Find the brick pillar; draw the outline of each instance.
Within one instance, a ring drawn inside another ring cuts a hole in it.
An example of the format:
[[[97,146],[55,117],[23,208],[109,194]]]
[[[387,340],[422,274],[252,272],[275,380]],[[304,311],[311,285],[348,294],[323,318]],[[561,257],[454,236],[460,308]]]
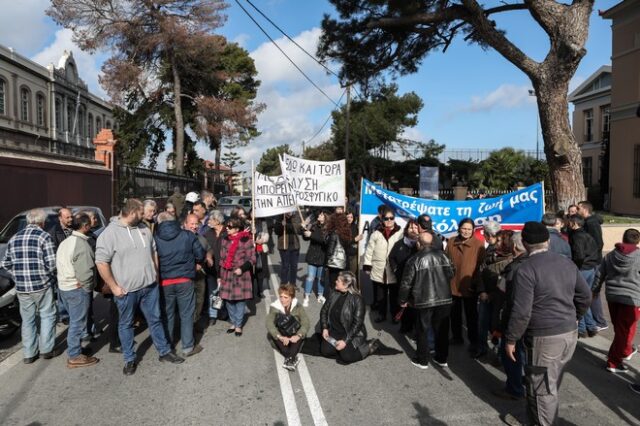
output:
[[[106,168],[113,171],[114,148],[116,143],[111,129],[103,128],[98,134],[93,141],[95,148],[95,157],[96,161],[103,163]]]

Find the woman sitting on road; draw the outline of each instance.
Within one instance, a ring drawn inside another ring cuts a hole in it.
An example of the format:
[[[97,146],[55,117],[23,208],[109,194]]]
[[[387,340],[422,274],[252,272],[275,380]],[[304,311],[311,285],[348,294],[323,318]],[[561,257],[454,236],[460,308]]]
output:
[[[303,302],[303,307],[307,307],[309,303],[309,299],[313,289],[314,280],[317,280],[317,299],[318,303],[325,303],[323,279],[324,266],[326,259],[326,247],[324,229],[326,219],[326,215],[324,211],[320,211],[317,215],[316,221],[307,229],[303,231],[303,239],[310,242],[305,259],[308,266],[307,275],[304,286],[304,290],[305,294]]]
[[[232,327],[228,328],[227,333],[235,333],[237,337],[241,336],[244,319],[246,300],[253,298],[253,290],[251,272],[256,260],[256,255],[251,234],[243,229],[244,223],[239,219],[229,219],[226,224],[227,235],[221,242],[219,280],[220,296],[225,302]]]
[[[270,336],[274,341],[278,349],[285,359],[282,367],[291,371],[295,371],[299,361],[297,357],[309,329],[309,319],[304,309],[299,303],[295,296],[296,290],[295,286],[291,284],[285,284],[280,286],[278,290],[279,298],[270,305],[270,309],[266,321],[266,326]]]
[[[356,362],[362,360],[377,349],[379,342],[375,339],[367,343],[366,339],[367,333],[364,325],[365,305],[363,298],[360,294],[355,275],[350,272],[340,272],[335,283],[335,290],[331,294],[329,299],[323,306],[320,313],[320,324],[322,332],[322,337],[320,349],[323,356],[328,357],[336,357],[345,364]]]

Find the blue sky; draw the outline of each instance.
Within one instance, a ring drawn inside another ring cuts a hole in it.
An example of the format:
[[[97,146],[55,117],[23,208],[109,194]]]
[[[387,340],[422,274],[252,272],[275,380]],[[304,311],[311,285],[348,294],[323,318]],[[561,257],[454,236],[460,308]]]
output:
[[[419,116],[419,126],[407,130],[406,136],[412,139],[426,141],[433,139],[451,149],[491,149],[509,146],[534,150],[536,145],[536,115],[535,100],[526,93],[532,87],[524,74],[492,50],[484,51],[476,45],[469,45],[458,38],[445,53],[433,52],[423,60],[418,73],[399,78],[400,93],[415,91],[424,101],[425,105]],[[255,60],[262,83],[258,98],[268,106],[258,121],[262,135],[240,152],[244,159],[257,161],[266,148],[288,143],[299,153],[303,140],[314,146],[329,137],[330,124],[314,140],[309,141],[330,114],[333,105],[301,76],[268,40],[233,0],[226,11],[228,18],[220,33],[246,48]],[[64,49],[72,49],[78,64],[80,75],[94,92],[105,96],[98,83],[99,69],[107,54],[88,55],[73,45],[69,31],[56,26],[43,12],[50,3],[46,0],[0,1],[9,4],[0,17],[0,44],[13,47],[20,53],[43,65],[57,61]],[[300,44],[313,54],[320,33],[319,26],[324,13],[332,13],[331,5],[327,1],[255,0],[257,6]],[[607,9],[618,2],[596,0],[591,21],[587,52],[571,84],[574,89],[602,65],[610,64],[611,38],[610,22],[599,17],[597,11]],[[496,22],[524,52],[538,60],[543,58],[548,48],[548,39],[526,11],[497,15]],[[276,41],[313,80],[337,102],[343,91],[337,81],[285,39],[244,1],[243,5],[250,11]],[[213,153],[202,146],[197,148],[202,158],[213,159]]]

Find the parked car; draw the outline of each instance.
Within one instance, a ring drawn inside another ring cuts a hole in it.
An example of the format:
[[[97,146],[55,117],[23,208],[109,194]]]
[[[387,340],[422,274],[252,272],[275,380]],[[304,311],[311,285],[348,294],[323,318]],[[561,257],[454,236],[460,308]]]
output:
[[[0,232],[0,259],[4,258],[7,244],[11,237],[21,230],[25,228],[26,224],[26,215],[29,211],[23,211],[12,218]],[[92,230],[97,237],[103,231],[107,224],[107,222],[100,208],[93,206],[68,206],[74,214],[80,211],[87,210],[95,211],[98,223]],[[44,228],[46,230],[50,229],[58,219],[58,212],[61,206],[42,207],[47,215]]]
[[[245,213],[249,213],[252,207],[252,198],[245,196],[223,196],[218,201],[217,208],[227,219],[231,214],[231,213],[235,207],[240,207],[244,209]]]

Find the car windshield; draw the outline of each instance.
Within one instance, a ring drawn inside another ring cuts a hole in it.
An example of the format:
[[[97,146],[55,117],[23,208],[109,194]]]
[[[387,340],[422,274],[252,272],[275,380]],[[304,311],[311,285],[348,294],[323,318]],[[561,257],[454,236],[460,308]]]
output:
[[[233,198],[228,197],[224,197],[220,199],[218,204],[236,204],[236,203]]]
[[[0,235],[0,243],[7,243],[11,237],[21,230],[26,227],[26,215],[21,215],[12,219],[10,223],[7,224]],[[57,219],[57,214],[50,214],[45,221],[44,229],[48,229],[56,223]]]

